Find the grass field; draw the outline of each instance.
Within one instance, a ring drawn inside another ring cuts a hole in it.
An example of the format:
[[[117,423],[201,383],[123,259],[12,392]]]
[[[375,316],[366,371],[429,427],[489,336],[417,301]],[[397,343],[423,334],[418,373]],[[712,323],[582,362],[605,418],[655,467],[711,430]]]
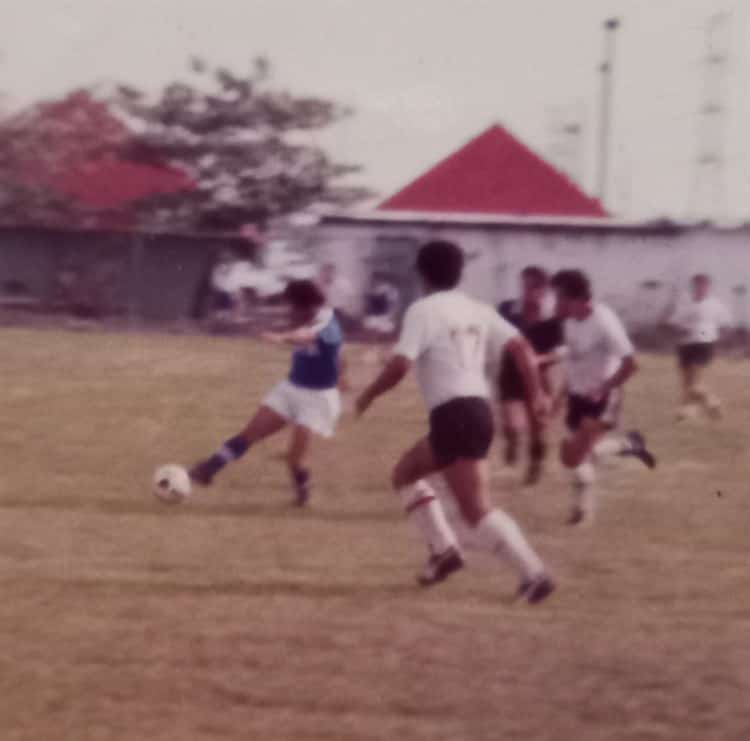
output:
[[[424,555],[388,489],[388,471],[398,452],[424,430],[424,413],[411,383],[377,406],[363,423],[346,419],[336,440],[315,449],[316,495],[309,511],[293,510],[284,469],[275,458],[286,441],[272,441],[226,472],[216,485],[178,508],[161,505],[150,495],[150,474],[158,462],[192,462],[235,431],[286,367],[286,353],[241,340],[199,337],[4,330],[0,333],[0,366],[3,375],[0,496],[0,740],[5,741],[180,741],[226,739],[358,741],[368,739],[575,741],[745,741],[750,738],[750,510],[748,498],[749,365],[729,360],[716,364],[716,385],[728,402],[724,421],[671,424],[676,393],[671,360],[647,358],[627,400],[627,421],[646,431],[662,461],[653,474],[628,461],[607,470],[598,523],[590,530],[572,531],[563,525],[568,503],[566,479],[556,466],[536,490],[516,486],[517,473],[496,467],[496,501],[519,519],[558,577],[560,591],[538,608],[506,603],[517,586],[512,572],[484,560],[432,591],[418,591],[412,579]]]

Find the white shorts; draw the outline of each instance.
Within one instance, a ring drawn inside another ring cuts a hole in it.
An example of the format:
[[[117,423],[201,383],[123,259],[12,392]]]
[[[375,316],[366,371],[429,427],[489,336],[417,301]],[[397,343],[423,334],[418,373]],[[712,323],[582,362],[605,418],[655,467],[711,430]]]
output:
[[[365,317],[362,324],[365,329],[382,334],[392,334],[395,330],[395,322],[393,318],[387,315],[372,315]]]
[[[276,385],[270,392],[263,403],[294,424],[305,427],[322,436],[328,438],[333,436],[337,422],[341,412],[341,402],[338,388],[320,390],[308,389],[297,386],[286,380]]]

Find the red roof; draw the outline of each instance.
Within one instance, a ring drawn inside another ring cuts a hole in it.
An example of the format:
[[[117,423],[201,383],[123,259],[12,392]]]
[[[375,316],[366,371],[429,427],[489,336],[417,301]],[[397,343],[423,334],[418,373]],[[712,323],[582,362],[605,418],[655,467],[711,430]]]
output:
[[[589,197],[565,176],[536,154],[501,126],[494,125],[429,170],[380,205],[378,209],[439,212],[551,216],[604,217],[608,215],[597,200]]]
[[[94,99],[86,91],[77,91],[58,101],[36,105],[13,117],[5,126],[6,132],[22,131],[24,141],[30,144],[17,158],[16,171],[20,180],[31,186],[37,184],[74,198],[82,209],[101,223],[123,226],[132,221],[131,208],[136,202],[148,196],[193,189],[193,183],[184,172],[163,162],[147,164],[130,161],[118,155],[118,150],[128,137],[128,127],[103,103]]]

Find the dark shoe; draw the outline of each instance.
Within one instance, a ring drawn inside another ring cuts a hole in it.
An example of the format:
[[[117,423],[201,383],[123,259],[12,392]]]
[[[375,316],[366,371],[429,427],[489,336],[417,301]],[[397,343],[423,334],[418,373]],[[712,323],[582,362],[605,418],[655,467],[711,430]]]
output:
[[[639,431],[635,430],[628,433],[626,438],[630,447],[621,455],[634,457],[639,460],[646,466],[651,469],[655,468],[657,462],[655,457],[647,448],[644,436]]]
[[[457,548],[452,546],[440,554],[433,554],[429,559],[423,570],[417,577],[418,582],[421,586],[426,587],[436,584],[444,580],[452,573],[464,567],[464,560]]]
[[[202,486],[210,486],[212,482],[213,478],[222,466],[217,463],[212,457],[194,465],[189,471],[189,477],[193,482]]]
[[[554,592],[556,588],[555,582],[546,574],[542,574],[537,577],[521,583],[518,594],[519,599],[524,599],[530,604],[537,604],[541,602]]]
[[[310,497],[310,472],[306,469],[299,469],[293,473],[295,494],[295,505],[302,508],[308,504]]]

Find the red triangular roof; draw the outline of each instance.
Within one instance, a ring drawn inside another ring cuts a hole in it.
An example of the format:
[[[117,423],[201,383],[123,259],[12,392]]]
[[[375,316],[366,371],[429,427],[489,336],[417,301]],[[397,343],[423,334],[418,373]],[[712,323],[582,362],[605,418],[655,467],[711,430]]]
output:
[[[377,207],[384,210],[406,210],[410,211],[582,217],[604,217],[608,215],[597,200],[587,196],[565,176],[523,144],[502,126],[494,125],[439,163]]]
[[[148,196],[193,189],[194,184],[184,172],[163,162],[143,163],[130,161],[120,156],[118,151],[129,135],[127,126],[111,112],[106,104],[94,99],[87,91],[77,91],[58,101],[41,103],[23,111],[9,120],[4,126],[5,134],[12,136],[14,130],[25,132],[24,140],[34,144],[18,155],[16,163],[16,176],[27,186],[42,186],[74,198],[80,208],[99,224],[126,226],[132,221],[131,207],[138,201]]]

